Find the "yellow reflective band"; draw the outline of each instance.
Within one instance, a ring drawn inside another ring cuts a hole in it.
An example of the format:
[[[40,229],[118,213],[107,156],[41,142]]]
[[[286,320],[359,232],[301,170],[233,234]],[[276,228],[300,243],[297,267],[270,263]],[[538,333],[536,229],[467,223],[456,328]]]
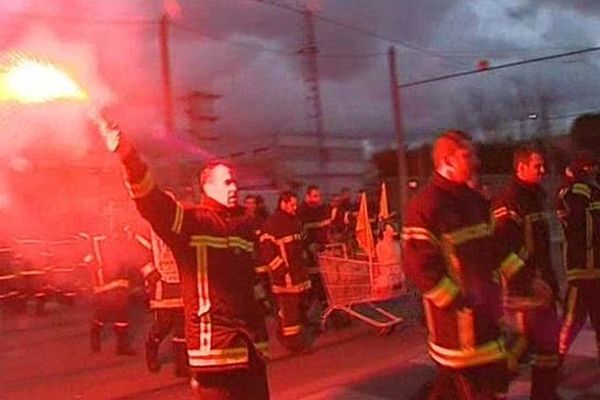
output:
[[[420,227],[403,227],[402,232],[402,238],[404,241],[415,240],[425,241],[430,243],[436,247],[440,247],[440,244],[437,238],[428,230],[424,228]]]
[[[183,306],[183,302],[182,298],[174,298],[172,299],[150,300],[150,308],[154,309],[157,308],[182,308]]]
[[[572,188],[572,193],[584,196],[588,198],[591,198],[591,191],[589,187],[585,184],[581,183],[575,183]]]
[[[458,332],[460,344],[461,349],[468,351],[473,351],[475,344],[475,328],[474,324],[473,311],[470,309],[465,308],[457,311],[457,316],[459,332]]]
[[[141,272],[143,277],[145,278],[151,273],[156,270],[153,263],[151,262],[149,262],[140,269],[140,273]]]
[[[93,288],[93,292],[97,294],[105,292],[113,289],[120,288],[129,288],[129,282],[125,279],[118,279],[101,286],[97,286]]]
[[[492,226],[488,223],[482,223],[467,227],[448,233],[444,234],[443,237],[446,241],[455,246],[463,244],[470,241],[485,237],[491,236],[493,231]]]
[[[284,236],[277,240],[279,244],[284,244],[292,242],[301,240],[301,235],[299,234],[290,234],[292,235]]]
[[[183,224],[184,214],[184,210],[182,204],[177,201],[175,203],[175,214],[173,222],[171,228],[172,232],[179,234],[181,231]]]
[[[593,269],[586,268],[582,269],[569,269],[566,273],[568,282],[578,280],[591,280],[600,279],[600,269],[592,268]]]
[[[20,294],[19,293],[18,291],[12,291],[7,293],[1,294],[0,295],[0,300],[3,300],[9,298],[14,297]]]
[[[525,263],[518,255],[514,253],[510,253],[502,262],[500,266],[500,270],[501,274],[505,277],[505,279],[509,280],[519,271],[524,267]]]
[[[271,270],[275,270],[281,266],[284,263],[282,258],[278,256],[276,256],[269,264],[269,266]]]
[[[458,349],[448,349],[435,344],[429,341],[429,353],[432,358],[441,365],[453,368],[460,368],[471,367],[484,364],[487,364],[507,358],[507,352],[504,345],[503,339],[492,341],[468,350]]]
[[[36,276],[45,274],[46,273],[42,270],[26,270],[18,273],[19,275],[24,276]]]
[[[18,276],[14,274],[10,274],[8,275],[0,275],[0,281],[11,280],[17,277]]]
[[[303,326],[301,325],[295,325],[293,326],[285,326],[282,328],[282,332],[281,332],[283,336],[292,336],[300,334],[302,332]]]
[[[138,199],[147,196],[151,191],[154,188],[155,184],[149,172],[146,173],[141,181],[136,183],[128,182],[126,180],[125,185],[127,190],[131,198]]]
[[[240,237],[233,236],[227,237],[223,237],[204,235],[193,235],[190,239],[190,246],[205,246],[215,248],[238,248],[247,252],[252,253],[254,250],[254,244],[250,241],[244,239]]]
[[[308,280],[301,283],[295,285],[285,286],[272,285],[272,292],[276,294],[289,293],[300,293],[307,290],[311,288],[311,282],[312,281]]]
[[[459,288],[449,277],[445,277],[440,280],[436,286],[423,294],[423,297],[432,302],[436,307],[440,308],[444,308],[450,305],[460,292]]]

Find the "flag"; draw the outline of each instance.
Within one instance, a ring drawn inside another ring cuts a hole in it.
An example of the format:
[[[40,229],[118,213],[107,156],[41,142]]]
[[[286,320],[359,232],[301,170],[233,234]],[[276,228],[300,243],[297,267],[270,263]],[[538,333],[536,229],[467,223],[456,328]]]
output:
[[[385,220],[389,218],[389,211],[387,193],[386,186],[385,182],[382,182],[381,187],[380,195],[379,216],[379,220]]]
[[[374,241],[371,227],[368,214],[367,204],[366,193],[362,193],[360,199],[360,205],[357,218],[356,229],[356,238],[359,245],[367,255],[371,258],[374,254]]]

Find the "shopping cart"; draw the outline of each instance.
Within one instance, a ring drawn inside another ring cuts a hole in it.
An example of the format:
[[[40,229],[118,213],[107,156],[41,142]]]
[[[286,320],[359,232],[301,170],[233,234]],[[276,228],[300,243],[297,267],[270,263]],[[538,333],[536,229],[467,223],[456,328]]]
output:
[[[367,259],[363,260],[348,257],[345,246],[341,244],[328,246],[319,256],[319,267],[327,297],[328,305],[321,318],[321,323],[324,331],[328,319],[334,311],[340,311],[360,320],[378,329],[380,335],[385,335],[391,332],[396,325],[402,322],[403,318],[384,308],[384,305],[375,303],[391,300],[407,294],[404,277],[399,264],[381,264]]]

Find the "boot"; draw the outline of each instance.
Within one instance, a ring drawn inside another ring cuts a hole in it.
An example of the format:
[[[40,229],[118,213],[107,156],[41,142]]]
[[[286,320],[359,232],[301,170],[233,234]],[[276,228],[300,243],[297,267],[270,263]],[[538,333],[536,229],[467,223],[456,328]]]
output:
[[[177,377],[187,378],[190,377],[190,371],[188,363],[187,348],[185,339],[177,338],[174,337],[172,340],[173,353],[174,357],[175,375]]]
[[[123,355],[130,356],[136,354],[134,350],[130,346],[128,338],[128,333],[129,323],[116,323],[114,327],[114,331],[115,331],[117,338],[116,355]]]
[[[149,371],[153,373],[157,373],[161,368],[161,364],[158,357],[158,349],[160,342],[158,341],[150,334],[145,344],[145,352],[146,364]]]
[[[91,351],[95,353],[100,352],[101,348],[101,334],[103,323],[99,321],[93,321],[90,332],[90,341]]]

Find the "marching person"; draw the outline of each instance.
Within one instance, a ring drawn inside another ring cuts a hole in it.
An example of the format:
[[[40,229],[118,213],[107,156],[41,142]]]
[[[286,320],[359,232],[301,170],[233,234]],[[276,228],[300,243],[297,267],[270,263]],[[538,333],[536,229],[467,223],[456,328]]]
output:
[[[432,154],[435,171],[432,181],[409,202],[402,232],[405,273],[422,292],[428,331],[429,353],[438,367],[438,379],[429,395],[428,399],[449,399],[456,395],[460,399],[495,399],[500,397],[508,377],[508,367],[515,367],[518,352],[526,345],[519,335],[503,335],[501,324],[501,286],[494,281],[494,275],[519,269],[524,262],[514,254],[503,254],[494,239],[487,203],[478,192],[468,186],[477,170],[479,161],[470,137],[462,131],[447,131],[439,136],[434,143]]]
[[[92,352],[101,352],[101,337],[103,328],[106,323],[112,323],[114,332],[117,339],[116,354],[128,356],[135,355],[135,351],[130,347],[129,334],[129,303],[130,273],[140,259],[132,254],[133,250],[125,237],[124,232],[119,232],[109,239],[104,235],[90,235],[86,233],[80,233],[79,235],[90,242],[92,253],[85,258],[93,269],[94,284],[93,288],[94,298],[94,311],[90,334],[90,343]]]
[[[545,161],[541,150],[530,146],[522,146],[515,151],[513,159],[514,176],[499,195],[493,202],[492,211],[495,222],[495,236],[512,251],[520,255],[525,261],[525,266],[505,287],[507,311],[523,324],[522,328],[529,342],[532,356],[532,373],[531,400],[549,400],[557,398],[556,392],[559,362],[558,351],[558,341],[559,325],[555,302],[559,297],[558,283],[551,256],[550,215],[546,210],[546,194],[541,184],[545,175]]]
[[[597,356],[600,360],[600,198],[600,188],[596,176],[599,170],[598,163],[590,153],[582,152],[570,164],[568,169],[571,173],[570,182],[560,193],[557,213],[562,223],[566,241],[563,255],[565,263],[567,282],[567,287],[565,303],[565,311],[560,334],[559,351],[562,358],[566,355],[571,345],[582,328],[588,316],[596,335],[597,351]]]
[[[278,201],[278,208],[266,221],[261,232],[260,241],[260,252],[263,263],[269,266],[271,273],[271,288],[278,308],[277,315],[280,329],[279,333],[283,343],[291,352],[302,352],[306,350],[308,345],[305,331],[307,294],[311,286],[306,260],[303,253],[304,247],[301,223],[297,216],[298,202],[296,195],[291,192],[287,191],[280,194]]]
[[[183,300],[181,292],[181,284],[176,262],[171,251],[155,232],[151,230],[151,238],[149,242],[138,234],[138,241],[144,246],[150,249],[153,255],[153,262],[146,264],[142,269],[142,273],[146,282],[150,296],[150,308],[153,314],[153,322],[145,344],[145,351],[147,367],[152,372],[158,372],[162,366],[158,357],[158,351],[160,344],[170,332],[173,332],[172,344],[175,366],[175,376],[180,377],[189,377],[186,343],[184,329],[184,321]]]
[[[309,272],[312,283],[314,296],[322,303],[326,302],[326,298],[318,265],[318,254],[330,240],[331,216],[331,211],[328,205],[323,203],[321,192],[318,186],[314,185],[309,185],[306,190],[305,198],[298,210],[298,216],[301,222],[304,235],[308,251],[308,262]]]
[[[204,399],[263,400],[269,398],[269,393],[265,361],[268,340],[263,311],[254,296],[253,236],[248,220],[237,212],[237,184],[233,169],[228,162],[220,160],[208,162],[200,174],[200,183],[203,193],[201,204],[195,209],[185,210],[180,202],[159,188],[154,182],[147,167],[126,137],[115,127],[111,126],[101,117],[96,121],[109,149],[116,152],[124,165],[128,190],[142,216],[149,221],[153,229],[171,250],[176,261],[181,278],[185,317],[185,325],[188,360],[193,377],[192,386],[198,398]]]

